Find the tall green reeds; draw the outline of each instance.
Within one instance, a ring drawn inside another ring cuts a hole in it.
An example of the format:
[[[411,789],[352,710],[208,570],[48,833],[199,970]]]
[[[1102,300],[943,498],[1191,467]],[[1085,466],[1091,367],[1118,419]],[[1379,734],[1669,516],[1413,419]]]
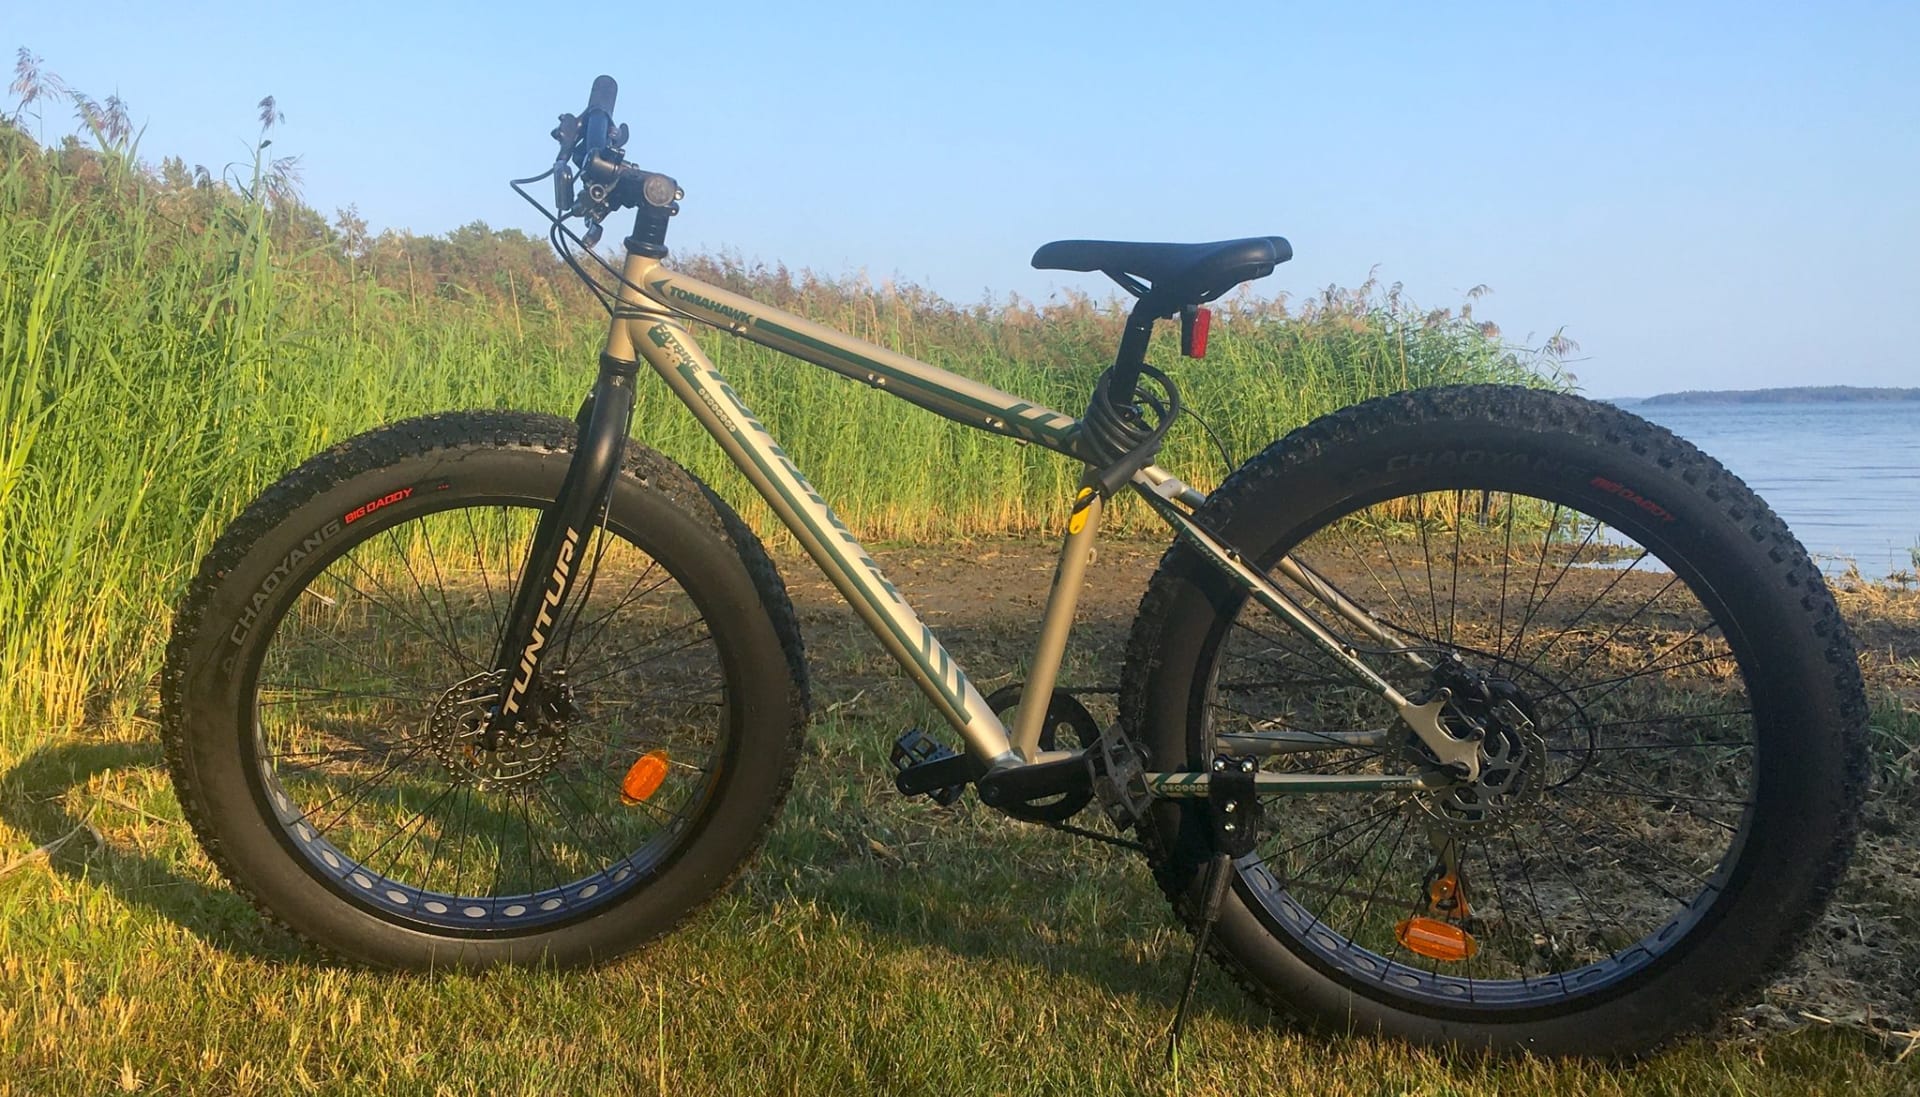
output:
[[[450,408],[517,407],[569,414],[589,383],[604,317],[548,293],[540,301],[508,271],[484,294],[417,280],[410,255],[396,276],[372,277],[326,228],[287,231],[303,214],[265,188],[153,177],[124,153],[52,154],[0,123],[0,616],[0,753],[99,707],[137,699],[157,666],[174,600],[208,542],[261,488],[322,447],[397,417]],[[873,541],[1051,530],[1061,519],[1078,471],[1044,452],[964,429],[830,374],[714,333],[707,351],[856,531]],[[1207,360],[1183,364],[1167,343],[1155,355],[1241,459],[1308,418],[1376,394],[1439,382],[1559,380],[1555,357],[1516,350],[1463,315],[1417,312],[1369,286],[1358,292],[1328,292],[1293,312],[1259,301],[1222,310]],[[881,289],[696,258],[696,272],[855,334],[1075,414],[1118,338],[1119,314],[1081,298],[1039,309],[1017,301],[964,309],[913,287]],[[643,386],[633,433],[705,477],[770,537],[765,511],[662,386]],[[1163,461],[1205,487],[1225,472],[1211,440],[1188,422],[1176,429]],[[1121,522],[1141,526],[1143,515],[1123,509]]]

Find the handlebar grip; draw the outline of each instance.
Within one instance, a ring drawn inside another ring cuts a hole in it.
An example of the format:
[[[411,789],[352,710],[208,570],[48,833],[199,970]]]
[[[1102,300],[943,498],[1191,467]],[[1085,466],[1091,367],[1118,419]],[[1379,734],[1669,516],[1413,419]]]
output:
[[[573,158],[583,169],[587,168],[595,157],[607,144],[612,125],[611,114],[617,95],[617,83],[611,76],[601,75],[594,81],[587,106],[582,113],[583,138],[575,150]]]
[[[610,115],[614,108],[617,96],[617,83],[610,75],[600,75],[593,83],[586,110],[601,110]]]

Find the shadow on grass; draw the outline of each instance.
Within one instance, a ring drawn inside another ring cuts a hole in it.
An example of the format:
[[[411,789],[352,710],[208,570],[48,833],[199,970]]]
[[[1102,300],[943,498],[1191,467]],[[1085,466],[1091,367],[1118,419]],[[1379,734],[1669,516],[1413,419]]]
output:
[[[82,829],[47,858],[50,868],[78,886],[104,887],[129,906],[166,917],[216,948],[254,958],[283,962],[304,959],[296,943],[258,915],[242,897],[224,888],[211,887],[183,873],[178,859],[108,839],[96,828],[89,834],[90,809],[71,810],[69,793],[111,770],[165,770],[158,743],[114,741],[70,741],[32,752],[0,777],[0,818],[39,847]],[[169,823],[170,838],[185,833],[185,823]]]
[[[1092,890],[1145,867],[1108,863],[1095,868],[1098,881],[1078,881],[1079,898],[1064,901],[1062,881],[1055,874],[1025,870],[1019,858],[1003,858],[988,845],[957,847],[948,859],[899,864],[835,847],[834,837],[799,824],[758,859],[770,887],[741,886],[739,899],[765,917],[785,891],[770,878],[796,867],[817,882],[797,892],[878,942],[906,950],[931,950],[953,956],[959,979],[973,977],[972,964],[985,965],[979,976],[1000,982],[1070,978],[1138,1001],[1146,1012],[1163,1006],[1169,1021],[1184,982],[1188,956],[1184,932],[1143,949],[1143,941],[1175,926],[1154,889],[1130,887],[1098,899],[1094,916],[1079,908]],[[237,893],[195,877],[182,862],[181,844],[194,842],[184,822],[166,820],[167,838],[152,848],[82,831],[49,856],[50,868],[75,885],[107,889],[130,908],[159,914],[218,950],[274,963],[312,964],[317,958],[260,915]],[[160,746],[151,742],[73,740],[37,750],[0,775],[0,818],[37,846],[60,839],[90,821],[91,807],[72,793],[108,771],[165,771]],[[1210,1015],[1254,1028],[1267,1023],[1270,1014],[1209,964],[1204,966],[1194,1005],[1196,1016]],[[128,801],[108,802],[106,811],[148,811]]]
[[[900,860],[843,848],[837,855],[783,855],[779,846],[807,846],[825,835],[797,836],[788,826],[743,886],[745,902],[769,918],[782,897],[809,901],[877,946],[950,958],[953,978],[1007,987],[1010,993],[1036,1000],[1065,992],[1056,981],[1080,985],[1085,993],[1133,1000],[1147,1018],[1162,1010],[1169,1025],[1187,977],[1192,941],[1149,878],[1144,862],[1127,863],[1127,854],[1094,853],[1082,873],[1030,857],[1031,841],[1023,838],[1003,848],[986,835],[972,834],[935,840],[943,853]],[[1284,1023],[1206,959],[1194,994],[1192,1018],[1209,1016],[1251,1029]],[[1065,847],[1078,839],[1034,833],[1046,841],[1056,838]],[[1158,1027],[1145,1038],[1162,1039],[1166,1029]]]

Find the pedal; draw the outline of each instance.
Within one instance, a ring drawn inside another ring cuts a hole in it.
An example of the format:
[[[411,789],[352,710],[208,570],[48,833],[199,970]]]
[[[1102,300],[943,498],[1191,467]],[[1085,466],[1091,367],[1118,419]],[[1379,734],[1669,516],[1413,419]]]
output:
[[[945,806],[952,804],[963,794],[967,782],[977,776],[976,767],[971,759],[951,749],[917,728],[910,728],[898,738],[890,753],[890,761],[896,770],[896,787],[905,795],[926,795],[936,803]]]
[[[1145,786],[1143,761],[1139,752],[1117,727],[1101,735],[1094,758],[1093,789],[1109,819],[1116,827],[1124,831],[1143,823],[1153,800]]]

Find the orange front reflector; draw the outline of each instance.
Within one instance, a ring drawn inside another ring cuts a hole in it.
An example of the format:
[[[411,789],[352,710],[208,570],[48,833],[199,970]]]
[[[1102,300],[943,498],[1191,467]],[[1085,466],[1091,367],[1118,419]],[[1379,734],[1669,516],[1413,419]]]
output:
[[[1399,922],[1396,928],[1396,935],[1401,944],[1413,953],[1436,960],[1457,962],[1470,958],[1477,952],[1477,943],[1464,929],[1446,922],[1422,916],[1414,916]]]
[[[634,805],[643,802],[656,792],[665,779],[668,769],[668,756],[665,750],[655,750],[642,756],[630,767],[622,781],[621,792],[623,803]]]

